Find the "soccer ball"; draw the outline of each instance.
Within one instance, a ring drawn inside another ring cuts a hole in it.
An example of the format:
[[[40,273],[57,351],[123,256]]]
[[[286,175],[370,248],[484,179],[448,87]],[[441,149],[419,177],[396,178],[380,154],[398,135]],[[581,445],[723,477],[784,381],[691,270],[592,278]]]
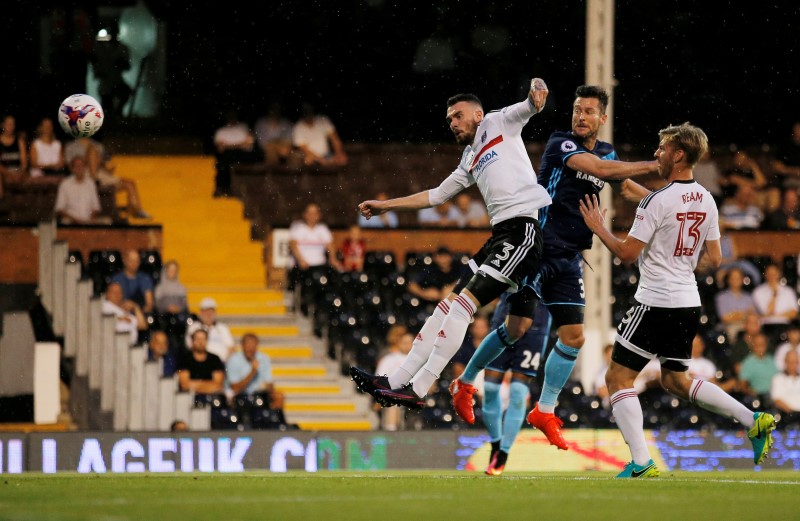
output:
[[[70,136],[74,138],[89,137],[95,134],[102,126],[104,119],[104,112],[99,102],[91,96],[86,94],[74,94],[65,99],[60,106],[57,119],[62,129]]]

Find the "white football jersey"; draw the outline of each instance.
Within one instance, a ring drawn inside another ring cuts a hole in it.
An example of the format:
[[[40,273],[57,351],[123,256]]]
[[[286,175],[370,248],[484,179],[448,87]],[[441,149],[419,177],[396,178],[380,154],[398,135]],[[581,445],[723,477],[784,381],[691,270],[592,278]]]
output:
[[[538,218],[538,209],[548,205],[553,202],[546,190],[540,185],[521,136],[522,129],[536,111],[532,102],[528,98],[521,102],[487,114],[477,129],[474,142],[465,148],[459,166],[436,188],[429,191],[430,205],[435,206],[451,198],[459,192],[476,183],[486,205],[492,226],[513,217],[529,217]]]
[[[693,181],[673,181],[661,189],[650,194],[640,202],[629,235],[647,244],[639,255],[640,280],[635,297],[638,302],[649,306],[669,308],[684,307],[697,307],[701,305],[694,272],[706,240],[720,240],[717,208],[712,196],[702,185]]]

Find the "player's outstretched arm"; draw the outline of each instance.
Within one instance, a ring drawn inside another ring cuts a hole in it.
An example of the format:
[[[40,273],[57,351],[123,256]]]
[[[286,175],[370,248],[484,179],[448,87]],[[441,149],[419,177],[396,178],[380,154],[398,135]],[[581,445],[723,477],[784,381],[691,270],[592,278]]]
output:
[[[605,217],[608,209],[600,209],[599,202],[596,194],[585,196],[584,200],[579,202],[579,208],[582,216],[587,226],[603,243],[610,251],[622,261],[626,263],[632,263],[639,255],[646,244],[628,235],[625,239],[621,240],[614,236],[605,226]]]
[[[429,193],[429,189],[415,194],[403,197],[385,200],[368,200],[363,202],[358,205],[358,210],[362,216],[369,219],[373,216],[377,216],[391,210],[417,210],[433,206],[430,202]]]
[[[627,179],[622,182],[620,193],[625,200],[630,202],[637,203],[641,201],[645,197],[651,193],[651,191],[643,186],[630,179]]]
[[[634,176],[657,172],[657,164],[656,160],[648,161],[629,162],[616,160],[603,160],[593,154],[585,153],[581,153],[570,156],[566,162],[569,167],[574,170],[590,174],[600,179],[607,180],[616,180],[625,179]]]

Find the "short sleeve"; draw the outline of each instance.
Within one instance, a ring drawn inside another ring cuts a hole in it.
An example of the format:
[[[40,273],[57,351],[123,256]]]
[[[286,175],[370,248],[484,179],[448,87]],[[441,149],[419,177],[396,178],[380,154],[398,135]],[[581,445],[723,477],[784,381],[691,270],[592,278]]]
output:
[[[710,216],[709,229],[708,231],[707,240],[721,240],[721,233],[719,227],[719,216],[718,211],[714,207],[713,211],[709,212]]]
[[[657,216],[654,210],[655,204],[650,204],[644,207],[642,206],[637,207],[634,220],[629,232],[630,236],[644,243],[649,243],[658,225]]]
[[[212,371],[220,371],[225,372],[225,366],[220,357],[212,353],[208,353],[208,357],[211,362]]]

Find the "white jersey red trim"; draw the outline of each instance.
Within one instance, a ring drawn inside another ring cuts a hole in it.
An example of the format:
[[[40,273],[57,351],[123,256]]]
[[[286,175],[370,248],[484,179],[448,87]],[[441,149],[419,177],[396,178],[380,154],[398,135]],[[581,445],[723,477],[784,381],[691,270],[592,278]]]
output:
[[[645,197],[639,205],[629,236],[646,243],[638,259],[640,274],[640,279],[635,298],[639,302],[648,306],[672,308],[701,306],[701,302],[694,273],[706,240],[720,240],[717,207],[712,196],[704,187],[692,180],[671,182],[663,188]]]
[[[477,129],[474,142],[465,148],[459,166],[436,188],[429,191],[429,202],[433,207],[451,198],[464,189],[477,183],[487,208],[492,226],[509,219],[519,217],[538,218],[538,210],[552,202],[548,193],[537,181],[537,177],[521,136],[522,129],[537,110],[529,99],[487,114]]]

